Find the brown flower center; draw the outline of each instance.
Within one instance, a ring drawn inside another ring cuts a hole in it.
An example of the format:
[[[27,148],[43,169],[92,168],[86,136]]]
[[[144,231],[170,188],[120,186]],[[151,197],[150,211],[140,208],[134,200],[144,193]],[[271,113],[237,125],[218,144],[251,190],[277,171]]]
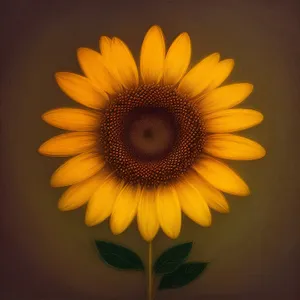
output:
[[[124,118],[124,133],[123,138],[124,142],[131,150],[135,157],[143,161],[148,161],[160,160],[169,154],[175,142],[178,130],[176,130],[178,126],[172,114],[171,114],[166,110],[162,108],[152,107],[147,107],[143,108],[136,108],[129,112]]]
[[[101,150],[108,165],[118,178],[128,183],[151,187],[168,183],[178,178],[190,168],[202,152],[205,133],[198,110],[186,98],[176,92],[172,87],[156,85],[142,85],[135,89],[127,90],[115,97],[104,110],[100,133],[101,140],[100,144]]]

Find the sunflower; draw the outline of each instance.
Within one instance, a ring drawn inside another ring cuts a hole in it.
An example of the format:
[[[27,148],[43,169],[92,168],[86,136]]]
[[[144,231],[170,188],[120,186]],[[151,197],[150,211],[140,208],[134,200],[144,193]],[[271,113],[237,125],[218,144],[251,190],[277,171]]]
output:
[[[206,227],[211,225],[211,208],[223,214],[230,210],[223,192],[244,197],[249,194],[249,188],[240,176],[220,159],[237,160],[252,160],[262,158],[265,154],[264,148],[254,141],[232,133],[255,126],[263,120],[263,114],[252,109],[232,108],[246,99],[254,88],[250,83],[237,83],[221,86],[233,69],[234,63],[232,59],[221,60],[218,53],[210,54],[188,70],[191,57],[191,42],[188,33],[181,33],[166,50],[164,35],[159,26],[152,26],[145,35],[141,49],[139,71],[134,58],[126,44],[120,38],[103,36],[99,40],[100,52],[85,48],[79,48],[77,53],[80,66],[85,76],[64,72],[55,73],[56,82],[65,94],[87,108],[57,108],[43,114],[42,119],[50,125],[69,131],[54,137],[42,144],[39,149],[40,153],[48,156],[71,157],[52,174],[51,183],[53,187],[68,187],[59,200],[58,208],[64,211],[77,209],[87,203],[85,222],[89,227],[98,224],[110,217],[110,226],[113,234],[119,234],[126,230],[136,216],[141,236],[147,241],[152,241],[160,228],[170,238],[177,238],[181,229],[182,212],[199,225]]]

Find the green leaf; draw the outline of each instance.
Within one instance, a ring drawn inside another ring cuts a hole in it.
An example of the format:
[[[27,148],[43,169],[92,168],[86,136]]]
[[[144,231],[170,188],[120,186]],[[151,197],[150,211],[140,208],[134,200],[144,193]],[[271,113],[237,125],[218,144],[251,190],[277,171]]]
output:
[[[209,263],[193,262],[189,262],[191,263],[186,263],[182,265],[177,269],[173,272],[169,274],[165,274],[162,278],[159,287],[160,290],[167,289],[172,289],[179,288],[188,284],[194,280],[204,271],[208,264]]]
[[[102,241],[96,240],[95,242],[98,251],[102,259],[109,265],[114,267],[118,269],[127,270],[144,270],[144,266],[139,256],[131,250],[119,245],[109,242]]]
[[[191,242],[187,242],[189,243],[180,244],[170,248],[161,254],[161,255],[156,261],[154,265],[154,272],[157,274],[163,274],[170,273],[177,269],[187,258],[192,248],[193,243]]]

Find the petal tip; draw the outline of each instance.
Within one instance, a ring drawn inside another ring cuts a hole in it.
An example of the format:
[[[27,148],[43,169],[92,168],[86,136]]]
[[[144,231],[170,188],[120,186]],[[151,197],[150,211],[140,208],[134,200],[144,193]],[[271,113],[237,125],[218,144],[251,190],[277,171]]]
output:
[[[54,188],[60,187],[60,185],[55,181],[54,180],[50,180],[50,186]]]
[[[267,153],[265,148],[261,146],[261,157],[259,158],[261,158],[265,157]]]
[[[45,147],[45,143],[42,144],[42,146],[41,144],[37,150],[38,153],[42,155],[45,155],[46,154]]]
[[[41,119],[46,123],[50,125],[54,124],[53,123],[53,114],[51,113],[55,112],[55,109],[51,109],[53,110],[50,110],[46,112],[41,115]]]
[[[259,124],[264,120],[264,116],[261,112],[257,111],[256,110],[257,118],[257,124]]]
[[[169,238],[174,240],[178,238],[179,234],[180,233],[176,234],[178,233],[173,233],[169,232],[171,233],[166,233],[166,234]]]
[[[54,78],[57,80],[62,79],[67,76],[68,73],[69,75],[69,72],[59,71],[60,72],[55,72],[54,74]]]
[[[99,223],[94,220],[86,216],[85,221],[85,225],[89,227],[92,227],[98,224]]]
[[[220,207],[219,212],[223,214],[227,214],[230,213],[230,209],[229,205],[225,206]]]
[[[122,41],[117,37],[112,37],[111,42],[115,44],[115,43],[120,42]]]
[[[188,41],[190,41],[191,40],[189,35],[188,32],[182,32],[180,35],[180,37],[186,39]]]
[[[228,62],[230,66],[231,71],[232,70],[235,64],[235,63],[234,59],[228,59]]]
[[[77,49],[77,53],[83,53],[81,52],[86,51],[86,48],[84,47],[80,47]]]
[[[113,235],[120,235],[123,231],[120,230],[120,229],[113,227],[111,227],[111,231]]]
[[[203,221],[203,224],[200,225],[203,227],[208,228],[212,226],[212,221],[210,218],[210,220],[204,223]]]
[[[144,240],[148,243],[152,242],[154,238],[154,237],[151,236],[147,234],[140,232],[141,235]]]
[[[61,77],[61,73],[63,72],[56,72],[55,74],[54,72],[54,77],[57,82]]]
[[[217,59],[215,60],[220,60],[220,53],[218,52],[216,52],[212,54],[211,57]]]
[[[66,207],[62,205],[58,204],[58,206],[57,206],[59,210],[63,212],[68,210],[66,208]]]
[[[83,55],[87,53],[87,51],[91,50],[85,47],[81,47],[77,49],[77,56],[79,60],[82,56]]]
[[[121,230],[120,227],[115,224],[116,223],[113,217],[114,216],[111,216],[110,221],[110,229],[113,235],[117,235],[121,234],[124,230]]]
[[[64,200],[63,195],[62,197],[58,202],[57,206],[59,210],[63,212],[65,211],[69,211],[74,209],[76,209],[71,206],[73,205],[66,205],[68,204],[64,203],[63,198]]]
[[[60,187],[67,186],[61,182],[57,177],[55,173],[51,176],[50,182],[50,186],[55,188]]]
[[[108,43],[111,39],[111,38],[107,36],[100,36],[99,41],[101,42],[99,43],[106,42],[107,41]]]
[[[149,28],[149,32],[151,30],[152,31],[153,30],[158,31],[162,31],[161,27],[159,25],[155,24],[153,25]]]
[[[41,118],[44,122],[49,123],[47,122],[48,116],[47,118],[48,112],[46,112],[41,115]]]
[[[150,35],[151,37],[152,35],[157,36],[157,35],[161,37],[163,39],[164,39],[164,35],[162,29],[159,25],[154,25],[150,27],[148,31],[147,31],[145,36],[149,37],[148,36]]]
[[[260,112],[259,113],[261,117],[263,121],[264,118],[264,115]]]
[[[179,225],[176,226],[176,225],[172,227],[167,228],[163,228],[162,226],[162,228],[164,232],[169,238],[173,239],[177,239],[180,234],[181,230],[181,221],[180,223],[180,227],[176,227]]]
[[[250,190],[248,186],[245,186],[245,188],[242,192],[241,190],[241,196],[249,196],[251,194]]]
[[[248,88],[249,92],[249,94],[253,92],[254,88],[254,85],[250,83],[247,83]]]

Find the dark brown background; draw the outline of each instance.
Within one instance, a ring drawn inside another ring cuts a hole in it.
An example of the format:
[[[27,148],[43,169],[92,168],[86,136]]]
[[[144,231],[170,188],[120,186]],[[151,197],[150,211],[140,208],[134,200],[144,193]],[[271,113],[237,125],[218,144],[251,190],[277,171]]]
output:
[[[50,108],[76,105],[60,92],[53,79],[53,73],[57,71],[79,71],[76,59],[76,49],[81,46],[97,48],[99,35],[117,35],[127,42],[137,58],[144,32],[153,24],[161,25],[169,43],[179,32],[186,31],[190,33],[193,45],[193,62],[214,51],[219,51],[223,57],[233,57],[237,63],[230,81],[249,81],[254,83],[255,91],[244,105],[264,112],[265,120],[261,126],[247,131],[245,135],[257,139],[268,149],[267,157],[261,161],[231,163],[250,184],[252,195],[246,198],[228,197],[232,212],[228,215],[213,214],[213,227],[204,230],[186,219],[178,242],[193,240],[195,244],[191,260],[212,260],[211,267],[202,278],[180,290],[161,292],[156,299],[300,299],[298,274],[299,270],[299,146],[300,101],[299,94],[300,20],[297,1],[202,1],[198,0],[136,1],[71,1],[12,0],[1,2],[1,45],[1,183],[1,250],[0,265],[1,283],[0,298],[4,300],[31,300],[144,299],[145,279],[141,273],[124,273],[108,268],[98,260],[91,241],[96,238],[104,238],[129,246],[146,259],[147,246],[140,238],[134,223],[122,236],[112,237],[106,223],[94,228],[84,226],[84,209],[66,213],[58,212],[57,199],[62,191],[49,187],[49,176],[63,160],[40,157],[36,151],[41,142],[59,132],[43,123],[39,116]],[[154,243],[155,256],[174,243],[160,233]]]

